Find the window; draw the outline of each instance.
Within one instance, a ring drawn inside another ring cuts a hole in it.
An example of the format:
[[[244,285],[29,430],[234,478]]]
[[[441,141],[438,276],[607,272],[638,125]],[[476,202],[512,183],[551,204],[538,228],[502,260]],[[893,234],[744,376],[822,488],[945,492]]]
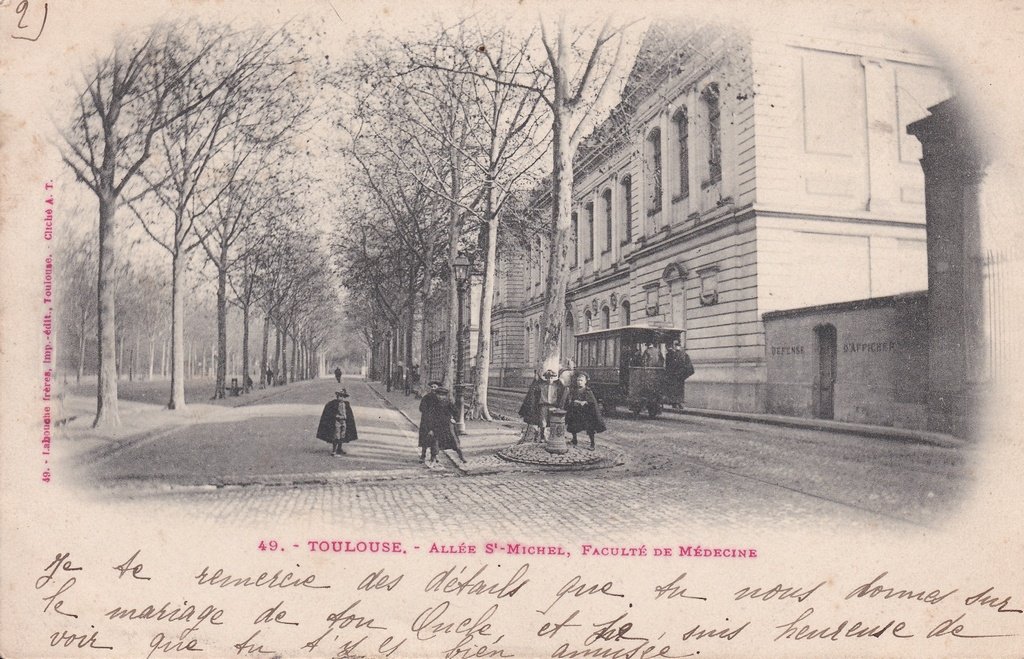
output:
[[[623,325],[628,326],[631,321],[631,307],[629,301],[624,300],[621,304],[623,320]]]
[[[588,246],[587,244],[588,261],[593,260],[594,256],[594,228],[595,224],[594,211],[594,206],[592,202],[585,205],[585,210],[587,214],[587,234]]]
[[[613,229],[612,194],[610,189],[606,189],[602,196],[604,203],[605,237],[605,243],[604,252],[611,251],[613,238]]]
[[[542,249],[542,240],[538,237],[536,244],[535,272],[536,276],[535,285],[539,287],[542,283],[543,278],[542,273],[543,262],[542,257],[543,250]]]
[[[685,108],[676,112],[673,119],[675,125],[678,151],[679,176],[678,183],[678,193],[677,197],[681,199],[689,196],[689,158],[688,135],[688,117]]]
[[[610,310],[608,306],[603,306],[601,313],[601,329],[610,329]]]
[[[722,173],[721,164],[721,138],[719,89],[717,83],[712,83],[705,88],[701,96],[705,106],[707,137],[708,176],[706,183],[713,183],[721,180]]]
[[[578,214],[574,211],[571,215],[571,225],[573,246],[572,263],[572,267],[578,267],[579,261],[579,229]]]
[[[632,226],[631,222],[632,216],[632,184],[631,177],[627,175],[621,179],[622,195],[622,207],[621,212],[624,231],[624,244],[632,242]]]
[[[662,186],[662,168],[661,129],[655,128],[648,135],[646,142],[646,150],[647,200],[648,215],[653,215],[661,210]]]
[[[593,320],[591,311],[587,310],[585,313],[585,331],[590,332],[593,328]]]
[[[531,355],[531,328],[527,327],[525,330],[525,334],[524,355],[525,361],[528,365],[532,362]]]

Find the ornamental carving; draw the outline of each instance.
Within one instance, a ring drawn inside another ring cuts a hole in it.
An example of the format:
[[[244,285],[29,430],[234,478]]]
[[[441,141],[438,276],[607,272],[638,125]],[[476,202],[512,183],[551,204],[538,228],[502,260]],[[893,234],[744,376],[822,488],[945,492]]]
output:
[[[618,302],[618,295],[613,291],[610,295],[610,306],[612,311],[616,310]]]

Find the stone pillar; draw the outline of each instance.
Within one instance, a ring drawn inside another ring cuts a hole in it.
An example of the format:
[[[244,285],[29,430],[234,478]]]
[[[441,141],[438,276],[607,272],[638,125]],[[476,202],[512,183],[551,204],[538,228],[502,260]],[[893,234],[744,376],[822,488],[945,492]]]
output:
[[[925,189],[929,296],[928,301],[929,339],[927,408],[929,429],[964,437],[971,436],[982,392],[969,376],[978,370],[973,362],[981,352],[977,347],[983,340],[983,287],[979,239],[980,225],[977,190],[988,164],[969,129],[969,122],[956,98],[929,108],[930,116],[908,125],[907,131],[921,140],[923,152],[921,162],[925,177]]]

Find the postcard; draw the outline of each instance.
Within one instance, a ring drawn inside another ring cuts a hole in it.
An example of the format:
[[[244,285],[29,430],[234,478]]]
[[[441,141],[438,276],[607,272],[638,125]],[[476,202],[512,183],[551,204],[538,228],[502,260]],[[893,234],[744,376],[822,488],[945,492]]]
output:
[[[1020,314],[1023,289],[1019,110],[1024,19],[1015,3],[831,2],[568,3],[153,0],[149,3],[0,0],[0,654],[4,657],[239,657],[534,658],[1019,656],[1024,642]]]

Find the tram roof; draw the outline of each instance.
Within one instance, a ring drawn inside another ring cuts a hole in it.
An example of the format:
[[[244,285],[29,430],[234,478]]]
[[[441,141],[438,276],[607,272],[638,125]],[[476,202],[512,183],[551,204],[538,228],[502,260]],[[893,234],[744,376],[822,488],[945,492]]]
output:
[[[673,338],[676,338],[685,331],[680,328],[646,326],[640,325],[631,325],[629,326],[597,330],[574,335],[576,339],[598,337],[634,333],[646,337],[661,335],[669,336]]]

